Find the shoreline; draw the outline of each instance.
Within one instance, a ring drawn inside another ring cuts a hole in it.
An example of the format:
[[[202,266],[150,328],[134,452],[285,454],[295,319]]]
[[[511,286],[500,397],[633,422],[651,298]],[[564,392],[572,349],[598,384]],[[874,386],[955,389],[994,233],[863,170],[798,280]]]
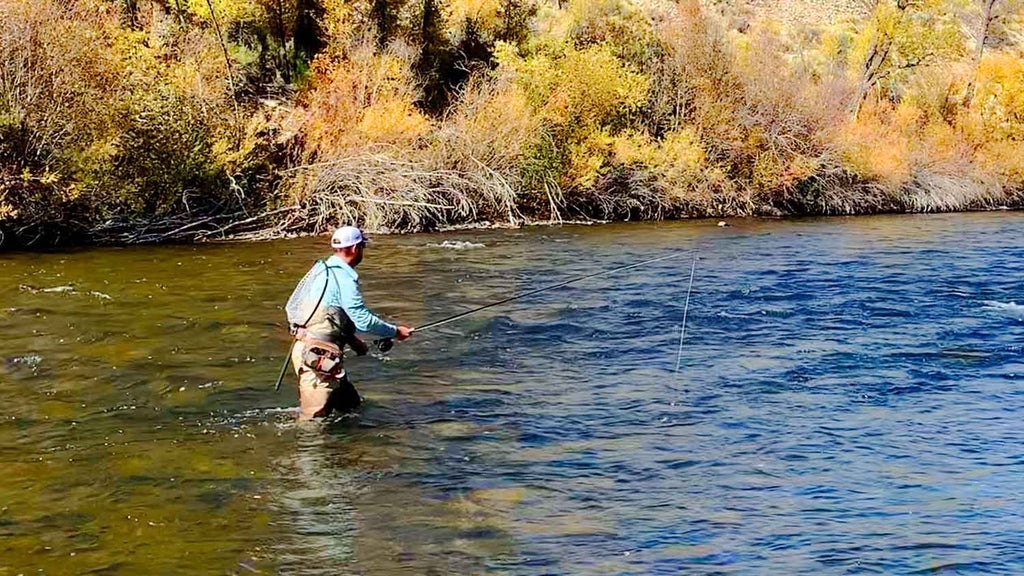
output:
[[[677,218],[622,220],[554,220],[550,219],[540,220],[525,219],[514,223],[502,221],[463,223],[416,230],[393,230],[368,227],[362,228],[369,234],[377,236],[396,236],[425,233],[430,234],[441,234],[472,231],[499,230],[511,230],[537,227],[576,226],[593,226],[632,223],[680,222],[705,220],[717,222],[716,226],[731,226],[732,221],[753,219],[781,221],[810,218],[847,218],[881,216],[956,214],[999,212],[1024,212],[1024,205],[1018,206],[1002,206],[987,208],[969,208],[953,210],[905,211],[885,211],[844,214],[807,213],[801,214],[756,214],[732,216],[697,216]],[[11,248],[0,248],[0,253],[46,253],[70,249],[107,248],[121,248],[147,246],[223,244],[244,244],[294,239],[330,235],[330,230],[302,232],[272,233],[266,230],[214,238],[180,238],[158,241],[124,242],[108,242],[101,239],[93,242],[77,242],[38,246],[15,246]]]
[[[707,220],[726,222],[727,227],[731,221],[752,219],[769,220],[784,220],[810,218],[847,218],[881,216],[956,214],[999,212],[1024,212],[1024,205],[1020,206],[1002,206],[987,208],[970,208],[941,211],[887,211],[841,214],[826,214],[818,213],[769,215],[757,214],[730,216],[697,216],[678,218],[624,220],[525,220],[515,223],[497,221],[455,224],[438,227],[434,229],[409,230],[405,231],[398,230],[378,229],[368,227],[362,228],[368,234],[380,236],[397,236],[426,233],[435,234],[470,231],[495,230],[511,230],[535,227],[576,226],[593,226],[634,223],[679,222]],[[150,244],[180,244],[245,243],[282,240],[330,235],[331,229],[325,231],[292,233],[262,238],[239,235],[193,242],[170,242]],[[98,246],[103,244],[87,244],[82,246]],[[142,244],[129,244],[135,246]]]

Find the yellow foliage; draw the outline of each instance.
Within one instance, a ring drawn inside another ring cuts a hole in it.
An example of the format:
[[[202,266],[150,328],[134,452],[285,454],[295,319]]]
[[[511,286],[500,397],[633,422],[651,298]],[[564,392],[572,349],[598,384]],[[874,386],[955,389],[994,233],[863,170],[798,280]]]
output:
[[[502,42],[496,43],[495,59],[499,66],[499,74],[516,82],[527,95],[532,106],[540,108],[545,103],[558,77],[560,71],[557,60],[542,52],[524,59],[513,45]]]
[[[655,164],[655,153],[656,147],[647,133],[629,130],[614,137],[611,148],[612,156],[617,163],[624,166],[636,164],[650,166]]]
[[[902,131],[912,130],[917,126],[921,124],[923,119],[923,114],[921,110],[909,102],[901,102],[896,108],[892,115],[892,126],[896,129]]]
[[[887,36],[894,33],[900,25],[903,17],[903,12],[897,8],[892,1],[880,1],[875,6],[875,10],[860,32],[853,37],[850,48],[851,62],[859,64],[867,59],[869,51],[881,40]]]
[[[858,40],[855,27],[850,21],[824,26],[820,29],[817,41],[812,38],[805,39],[797,44],[792,51],[799,54],[799,63],[812,73],[821,76],[832,75],[836,70],[843,71],[851,71],[846,65],[851,58],[860,63],[863,54],[864,47],[859,48],[862,52],[853,58],[850,52],[854,50],[854,45]]]
[[[840,129],[836,139],[844,165],[847,169],[860,178],[876,181],[897,188],[908,182],[911,176],[910,149],[910,141],[899,127],[898,123],[885,121],[884,112],[866,107],[857,119],[849,122]],[[906,109],[902,114],[904,123],[913,114]]]
[[[565,172],[556,174],[563,188],[586,188],[594,185],[604,172],[615,146],[614,134],[626,127],[628,118],[646,102],[649,86],[648,78],[617,57],[608,44],[599,44],[580,49],[563,46],[564,51],[540,52],[524,58],[509,46],[498,46],[499,75],[512,80],[525,94],[530,105],[536,109],[540,122],[549,129],[550,145],[536,146],[534,163]]]
[[[430,126],[429,121],[409,102],[398,100],[386,100],[381,102],[377,102],[362,111],[362,116],[356,128],[357,132],[368,142],[373,143],[404,144],[410,144],[425,134]]]
[[[573,26],[571,15],[568,10],[562,9],[558,3],[552,2],[540,2],[537,8],[537,13],[533,22],[533,33],[529,39],[529,44],[534,50],[546,46],[556,46],[562,44]]]
[[[898,0],[878,0],[870,18],[866,19],[859,33],[854,36],[851,44],[850,73],[855,79],[861,79],[865,64],[872,55],[881,59],[877,61],[876,80],[885,77],[891,83],[905,78],[917,67],[942,58],[954,59],[963,56],[966,50],[963,40],[964,32],[953,5],[947,0],[921,0],[914,2],[902,2]]]
[[[985,171],[998,174],[1007,180],[1008,185],[1019,188],[1024,186],[1024,141],[1000,140],[994,140],[987,143],[978,153],[978,162]]]
[[[577,26],[584,25],[594,25],[599,22],[606,22],[619,23],[638,13],[641,9],[636,3],[619,0],[570,0],[568,7],[568,12],[574,22]]]
[[[962,168],[969,154],[963,139],[956,128],[940,120],[929,122],[919,131],[914,148],[913,164],[917,166],[926,166],[933,172],[951,174],[962,172]]]
[[[6,202],[0,200],[0,221],[7,220],[11,220],[17,218],[18,214],[18,210]]]
[[[460,25],[467,20],[472,20],[481,29],[488,30],[496,27],[500,19],[502,8],[500,0],[452,0],[445,5],[447,21],[453,25]]]
[[[141,31],[126,30],[113,35],[109,55],[118,61],[118,68],[128,80],[138,80],[150,77],[157,73],[161,64],[158,52],[147,47],[148,34]]]
[[[695,174],[705,166],[706,160],[706,153],[695,130],[691,128],[684,128],[668,134],[659,145],[653,160],[661,173],[666,179],[674,180]]]
[[[358,25],[359,15],[353,2],[346,0],[320,0],[324,12],[320,22],[324,30],[329,47],[339,52],[351,44],[358,35],[360,30]]]
[[[580,51],[572,51],[557,65],[553,79],[554,86],[547,102],[542,111],[543,115],[554,123],[571,123],[578,126],[601,124],[615,114],[629,112],[640,106],[646,99],[649,83],[647,78],[616,57],[605,44]]]
[[[210,8],[211,4],[216,18],[222,27],[229,23],[247,20],[253,20],[259,16],[259,5],[255,2],[244,0],[185,0],[184,8],[198,17],[205,20],[212,19]]]
[[[538,107],[547,121],[554,124],[573,124],[581,126],[599,124],[616,114],[628,113],[645,102],[649,88],[649,81],[645,76],[615,56],[610,46],[602,44],[579,50],[569,49],[563,57],[541,53],[525,58],[518,55],[514,48],[507,45],[499,45],[495,53],[503,73],[514,78],[528,94],[533,105]]]
[[[668,134],[660,141],[655,141],[647,134],[629,130],[615,138],[612,147],[612,155],[617,163],[624,166],[637,165],[643,166],[671,188],[684,187],[701,179],[707,167],[706,152],[695,130],[689,127],[684,127]]]
[[[829,59],[835,59],[841,54],[844,48],[843,36],[839,31],[831,29],[825,29],[822,34],[821,39],[817,47],[818,52]]]
[[[581,142],[570,145],[569,150],[569,167],[563,179],[563,188],[573,187],[584,189],[592,187],[600,176],[611,154],[615,140],[602,130],[590,134]]]
[[[994,52],[985,56],[978,69],[977,87],[972,106],[972,111],[979,116],[984,129],[989,137],[1017,139],[1024,137],[1024,57],[1008,52]]]
[[[376,53],[371,45],[361,45],[350,51],[347,58],[320,58],[314,64],[317,89],[311,93],[307,105],[308,112],[304,127],[308,153],[327,153],[358,146],[370,142],[408,142],[424,132],[427,121],[413,106],[417,94],[409,55],[394,52]]]

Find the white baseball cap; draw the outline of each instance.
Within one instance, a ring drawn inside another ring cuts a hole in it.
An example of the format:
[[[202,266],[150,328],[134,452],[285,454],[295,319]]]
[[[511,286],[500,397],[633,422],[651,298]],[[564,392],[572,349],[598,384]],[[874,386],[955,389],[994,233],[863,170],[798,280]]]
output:
[[[336,230],[333,234],[331,240],[331,247],[337,249],[353,246],[363,242],[369,241],[362,233],[359,228],[352,226],[345,226]]]

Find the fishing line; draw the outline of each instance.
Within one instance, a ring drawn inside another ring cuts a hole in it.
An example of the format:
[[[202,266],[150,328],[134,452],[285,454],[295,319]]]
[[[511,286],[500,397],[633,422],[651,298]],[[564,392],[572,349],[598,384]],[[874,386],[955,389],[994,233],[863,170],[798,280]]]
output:
[[[657,262],[680,256],[684,252],[677,252],[670,254],[638,263],[580,276],[555,284],[543,287],[481,306],[416,328],[414,332],[420,332],[438,327],[473,314],[480,311],[498,306],[533,295],[548,291],[601,275],[617,273],[651,264]]]
[[[683,345],[688,307],[694,277],[695,267],[697,258],[695,253],[691,269],[689,283],[684,306],[684,313],[680,330],[680,334],[675,373],[678,373],[680,367]]]
[[[474,308],[415,328],[415,332],[420,332],[438,327],[487,309],[492,308],[530,296],[542,293],[602,275],[618,273],[680,256],[685,253],[681,251],[633,264],[575,277],[565,281],[543,287]],[[386,352],[391,349],[394,341],[390,337],[373,341],[381,352]],[[277,382],[275,390],[279,389],[287,369],[291,355],[291,349],[286,358]],[[691,269],[690,287],[692,288],[693,274],[694,269]],[[314,310],[319,307],[320,300]],[[688,305],[689,294],[688,290],[687,301]],[[685,323],[685,309],[684,311],[684,325]],[[319,298],[323,299],[323,293]],[[695,255],[694,265],[696,261]]]

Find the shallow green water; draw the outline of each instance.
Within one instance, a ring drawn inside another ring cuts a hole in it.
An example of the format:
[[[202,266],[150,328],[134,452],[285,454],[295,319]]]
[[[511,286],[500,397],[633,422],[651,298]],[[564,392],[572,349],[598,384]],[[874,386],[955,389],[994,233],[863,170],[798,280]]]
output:
[[[360,270],[365,298],[379,313],[414,325],[569,277],[696,247],[700,253],[681,374],[673,374],[689,259],[670,261],[620,277],[601,278],[469,318],[401,344],[387,357],[351,359],[346,366],[368,403],[359,416],[306,427],[294,423],[295,390],[291,375],[279,395],[272,388],[288,343],[281,308],[294,283],[323,251],[323,237],[243,245],[165,246],[0,256],[0,574],[353,573],[366,574],[793,573],[1011,573],[1022,567],[1020,460],[1024,322],[1019,277],[1024,216],[1011,214],[742,222],[723,230],[708,222],[573,227],[376,238]]]
[[[408,421],[399,403],[431,403],[446,397],[445,383],[427,375],[410,374],[416,354],[432,354],[428,344],[386,361],[380,357],[351,360],[349,366],[369,404],[361,419],[331,423],[330,428],[294,425],[295,392],[291,373],[279,395],[271,388],[288,343],[281,304],[313,259],[324,255],[321,238],[255,244],[92,249],[52,254],[7,254],[0,259],[0,359],[0,455],[6,478],[0,485],[0,573],[199,573],[295,568],[317,571],[322,561],[358,562],[371,572],[399,566],[407,542],[402,532],[417,526],[437,535],[502,520],[486,504],[513,504],[516,492],[472,492],[455,502],[433,502],[435,496],[392,477],[428,466],[435,447],[406,442],[407,436],[476,434],[473,424],[455,422],[421,425]],[[434,297],[443,305],[454,288],[467,300],[500,294],[510,285],[502,272],[519,268],[525,244],[486,266],[488,279],[470,284],[458,269],[462,251],[427,245],[445,242],[446,235],[377,239],[362,268],[364,291],[377,310],[415,323],[446,309],[424,305]],[[431,566],[446,570],[474,566],[474,558],[508,548],[500,537],[458,544],[468,556],[461,560],[441,545],[417,549],[416,573]],[[321,544],[313,526],[321,522],[350,533],[341,543],[331,537]],[[375,520],[355,526],[359,509],[371,510]]]

